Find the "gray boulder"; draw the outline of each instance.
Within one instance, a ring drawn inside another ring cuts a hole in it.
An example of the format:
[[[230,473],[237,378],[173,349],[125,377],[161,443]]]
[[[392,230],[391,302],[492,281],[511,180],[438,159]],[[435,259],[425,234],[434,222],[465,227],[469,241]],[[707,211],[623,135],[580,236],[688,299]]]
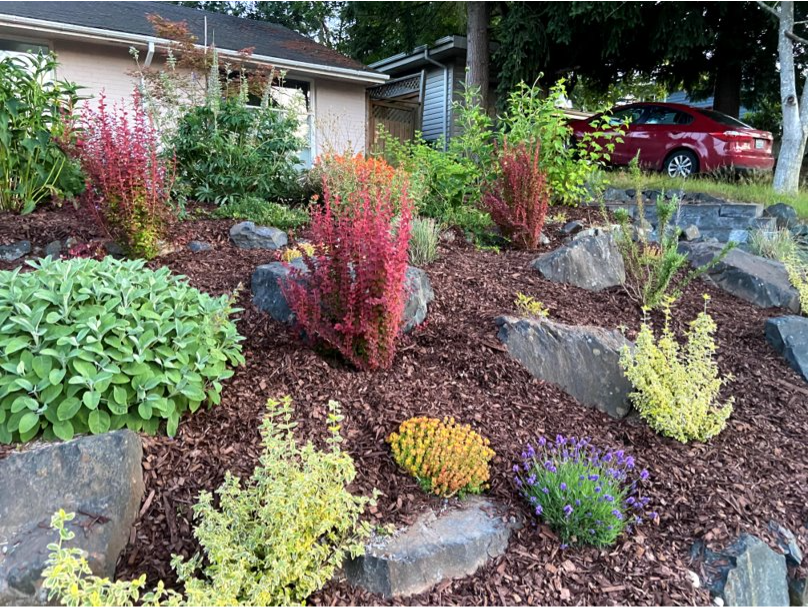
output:
[[[612,187],[607,187],[603,193],[603,200],[611,202],[629,202],[633,201],[633,195],[628,195],[626,189],[619,189]]]
[[[0,245],[0,261],[10,262],[18,259],[32,252],[32,247],[30,241],[26,240],[21,240],[8,245]]]
[[[561,232],[568,235],[575,234],[579,232],[584,229],[584,225],[579,221],[575,220],[567,223],[561,228]]]
[[[503,554],[507,547],[513,524],[505,522],[495,505],[487,500],[475,497],[463,501],[458,509],[438,515],[431,511],[423,515],[410,527],[398,535],[371,543],[363,556],[346,562],[344,572],[349,582],[387,598],[412,595],[427,591],[440,582],[470,575],[489,560]]]
[[[500,329],[497,337],[506,345],[509,355],[526,367],[531,374],[541,380],[556,384],[577,400],[619,419],[627,415],[630,410],[629,395],[633,389],[631,383],[625,377],[619,362],[621,350],[627,346],[632,349],[632,344],[619,332],[592,326],[571,326],[547,320],[521,319],[510,317],[500,317],[496,321]]]
[[[281,262],[274,262],[257,267],[252,276],[251,285],[254,304],[260,309],[269,313],[272,318],[283,323],[293,323],[294,317],[280,286],[290,279],[291,268]],[[409,266],[406,273],[406,286],[408,297],[403,315],[403,331],[407,333],[423,322],[426,317],[429,305],[435,298],[427,273],[420,269]],[[305,274],[309,271],[302,259],[298,258],[291,262],[291,266]]]
[[[599,291],[622,284],[625,280],[625,270],[623,260],[611,234],[604,233],[577,239],[551,252],[544,254],[530,264],[545,278],[554,282],[570,284],[591,291]]]
[[[49,243],[45,248],[44,253],[46,257],[49,256],[55,259],[59,257],[61,253],[62,249],[62,244],[60,240],[56,240]]]
[[[704,276],[722,289],[742,299],[762,308],[779,307],[796,312],[800,311],[799,294],[789,281],[787,273],[782,263],[757,256],[736,248],[713,266]],[[691,263],[696,267],[704,265],[712,261],[723,249],[720,245],[703,242],[691,244],[684,243],[680,244],[680,250],[688,254]]]
[[[764,217],[768,217],[775,218],[777,228],[792,228],[799,223],[797,212],[792,206],[784,203],[777,203],[764,209],[763,214]]]
[[[706,551],[705,570],[708,575],[706,582],[708,588],[714,595],[722,598],[725,606],[789,606],[789,596],[786,561],[784,556],[771,549],[767,544],[756,537],[748,534],[742,534],[737,540],[724,550],[718,552]]]
[[[796,537],[793,532],[781,524],[773,520],[769,522],[769,529],[775,535],[778,545],[785,555],[787,563],[794,566],[799,566],[804,558]]]
[[[128,541],[130,529],[136,518],[144,490],[141,465],[142,451],[140,439],[135,433],[125,430],[100,435],[83,437],[64,443],[50,444],[25,452],[12,454],[0,462],[0,536],[0,605],[39,605],[45,603],[46,594],[41,588],[42,574],[49,552],[46,546],[56,540],[56,533],[50,529],[51,516],[60,509],[77,514],[68,526],[77,534],[69,545],[85,550],[91,569],[100,576],[113,577],[118,557]]]
[[[688,241],[694,241],[700,238],[701,234],[699,229],[696,225],[692,224],[682,230],[680,235],[680,239]]]
[[[779,354],[783,355],[790,366],[808,382],[808,318],[794,315],[770,318],[765,323],[765,334],[768,341]]]
[[[288,240],[286,233],[274,227],[257,226],[252,222],[246,221],[234,225],[230,230],[230,236],[231,240],[236,247],[246,249],[266,249],[275,250],[287,245]]]
[[[206,242],[194,240],[195,241],[190,241],[187,245],[187,249],[194,253],[206,251],[211,250],[212,246]]]

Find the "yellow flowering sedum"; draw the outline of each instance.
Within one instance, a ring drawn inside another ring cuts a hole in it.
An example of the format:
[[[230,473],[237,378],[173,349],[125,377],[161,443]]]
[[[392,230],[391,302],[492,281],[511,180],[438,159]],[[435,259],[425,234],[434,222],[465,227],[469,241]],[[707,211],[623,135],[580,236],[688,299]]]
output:
[[[670,326],[670,302],[663,306],[665,322],[659,341],[655,337],[652,327],[644,321],[638,335],[634,352],[627,347],[623,350],[620,361],[626,376],[635,388],[631,398],[641,417],[657,432],[685,443],[691,440],[706,441],[723,430],[732,411],[733,398],[721,405],[716,403],[721,389],[730,379],[720,377],[717,363],[714,358],[716,348],[713,335],[717,325],[706,312],[702,312],[690,324],[686,345],[680,346]]]
[[[310,243],[300,243],[298,246],[285,249],[281,255],[281,260],[285,262],[291,262],[296,259],[304,256],[311,257],[315,255],[315,247]]]
[[[458,425],[453,418],[438,419],[423,417],[414,417],[402,423],[398,431],[391,434],[388,438],[395,461],[403,468],[418,479],[425,491],[444,497],[470,493],[477,494],[487,488],[490,475],[489,464],[495,453],[489,446],[490,442],[471,429],[469,425]]]
[[[356,478],[352,458],[340,449],[340,416],[338,403],[330,402],[328,450],[318,451],[310,442],[301,448],[294,440],[290,398],[268,402],[269,413],[262,425],[263,452],[250,483],[243,486],[238,478],[228,474],[218,491],[220,507],[214,508],[212,494],[203,491],[195,508],[196,522],[195,534],[203,551],[187,562],[177,555],[171,562],[185,588],[185,596],[166,590],[161,582],[153,592],[144,595],[145,575],[132,582],[114,581],[93,576],[81,551],[61,547],[74,536],[63,525],[73,517],[61,511],[54,516],[52,525],[59,533],[59,541],[49,546],[51,552],[44,576],[50,599],[57,598],[66,605],[115,606],[147,605],[196,606],[263,606],[300,604],[329,581],[346,556],[361,554],[370,527],[359,519],[370,499],[350,494],[345,488]]]
[[[790,256],[783,260],[790,281],[799,294],[800,303],[801,309],[803,314],[808,315],[808,267],[800,259],[795,256]]]

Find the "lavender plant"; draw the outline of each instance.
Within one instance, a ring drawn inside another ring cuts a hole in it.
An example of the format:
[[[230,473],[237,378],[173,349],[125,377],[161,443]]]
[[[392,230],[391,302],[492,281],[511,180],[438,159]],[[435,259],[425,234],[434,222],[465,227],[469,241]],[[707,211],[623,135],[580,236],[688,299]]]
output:
[[[589,442],[588,438],[565,437],[559,434],[554,442],[543,437],[539,438],[537,447],[528,444],[522,454],[522,465],[514,465],[515,483],[530,504],[533,511],[560,536],[564,544],[588,544],[600,547],[613,545],[621,534],[642,523],[644,518],[657,519],[657,513],[647,511],[649,499],[640,495],[642,483],[650,477],[646,469],[637,474],[634,459],[620,450],[603,452]]]

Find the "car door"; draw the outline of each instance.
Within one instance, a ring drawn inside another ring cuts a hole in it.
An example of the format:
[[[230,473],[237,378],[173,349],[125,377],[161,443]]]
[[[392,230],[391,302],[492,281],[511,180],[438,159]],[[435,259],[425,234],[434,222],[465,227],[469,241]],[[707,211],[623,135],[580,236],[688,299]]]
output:
[[[677,108],[658,105],[648,105],[642,122],[633,133],[633,144],[639,152],[641,165],[650,168],[659,169],[670,151],[680,146],[688,137],[689,130],[688,126],[695,119],[691,115]]]
[[[615,143],[615,147],[611,157],[611,163],[615,165],[627,165],[637,153],[638,149],[637,139],[634,135],[641,128],[644,121],[645,111],[645,107],[638,105],[632,105],[615,109],[609,120],[610,124],[615,127],[627,123],[622,143]]]

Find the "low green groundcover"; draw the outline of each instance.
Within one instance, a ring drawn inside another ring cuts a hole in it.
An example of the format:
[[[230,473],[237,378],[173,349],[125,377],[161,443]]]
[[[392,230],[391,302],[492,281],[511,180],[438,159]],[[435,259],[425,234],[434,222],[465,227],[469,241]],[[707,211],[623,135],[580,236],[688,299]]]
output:
[[[192,288],[184,277],[172,275],[166,267],[155,271],[145,268],[143,260],[119,261],[107,256],[103,261],[79,258],[59,262],[50,258],[29,263],[33,271],[0,271],[0,438],[0,442],[28,441],[42,432],[45,439],[71,439],[75,433],[100,433],[125,427],[155,434],[165,419],[168,435],[175,435],[181,415],[187,410],[194,412],[205,402],[220,403],[221,381],[233,375],[227,366],[242,364],[241,340],[231,316],[233,299],[227,295],[216,298]]]

